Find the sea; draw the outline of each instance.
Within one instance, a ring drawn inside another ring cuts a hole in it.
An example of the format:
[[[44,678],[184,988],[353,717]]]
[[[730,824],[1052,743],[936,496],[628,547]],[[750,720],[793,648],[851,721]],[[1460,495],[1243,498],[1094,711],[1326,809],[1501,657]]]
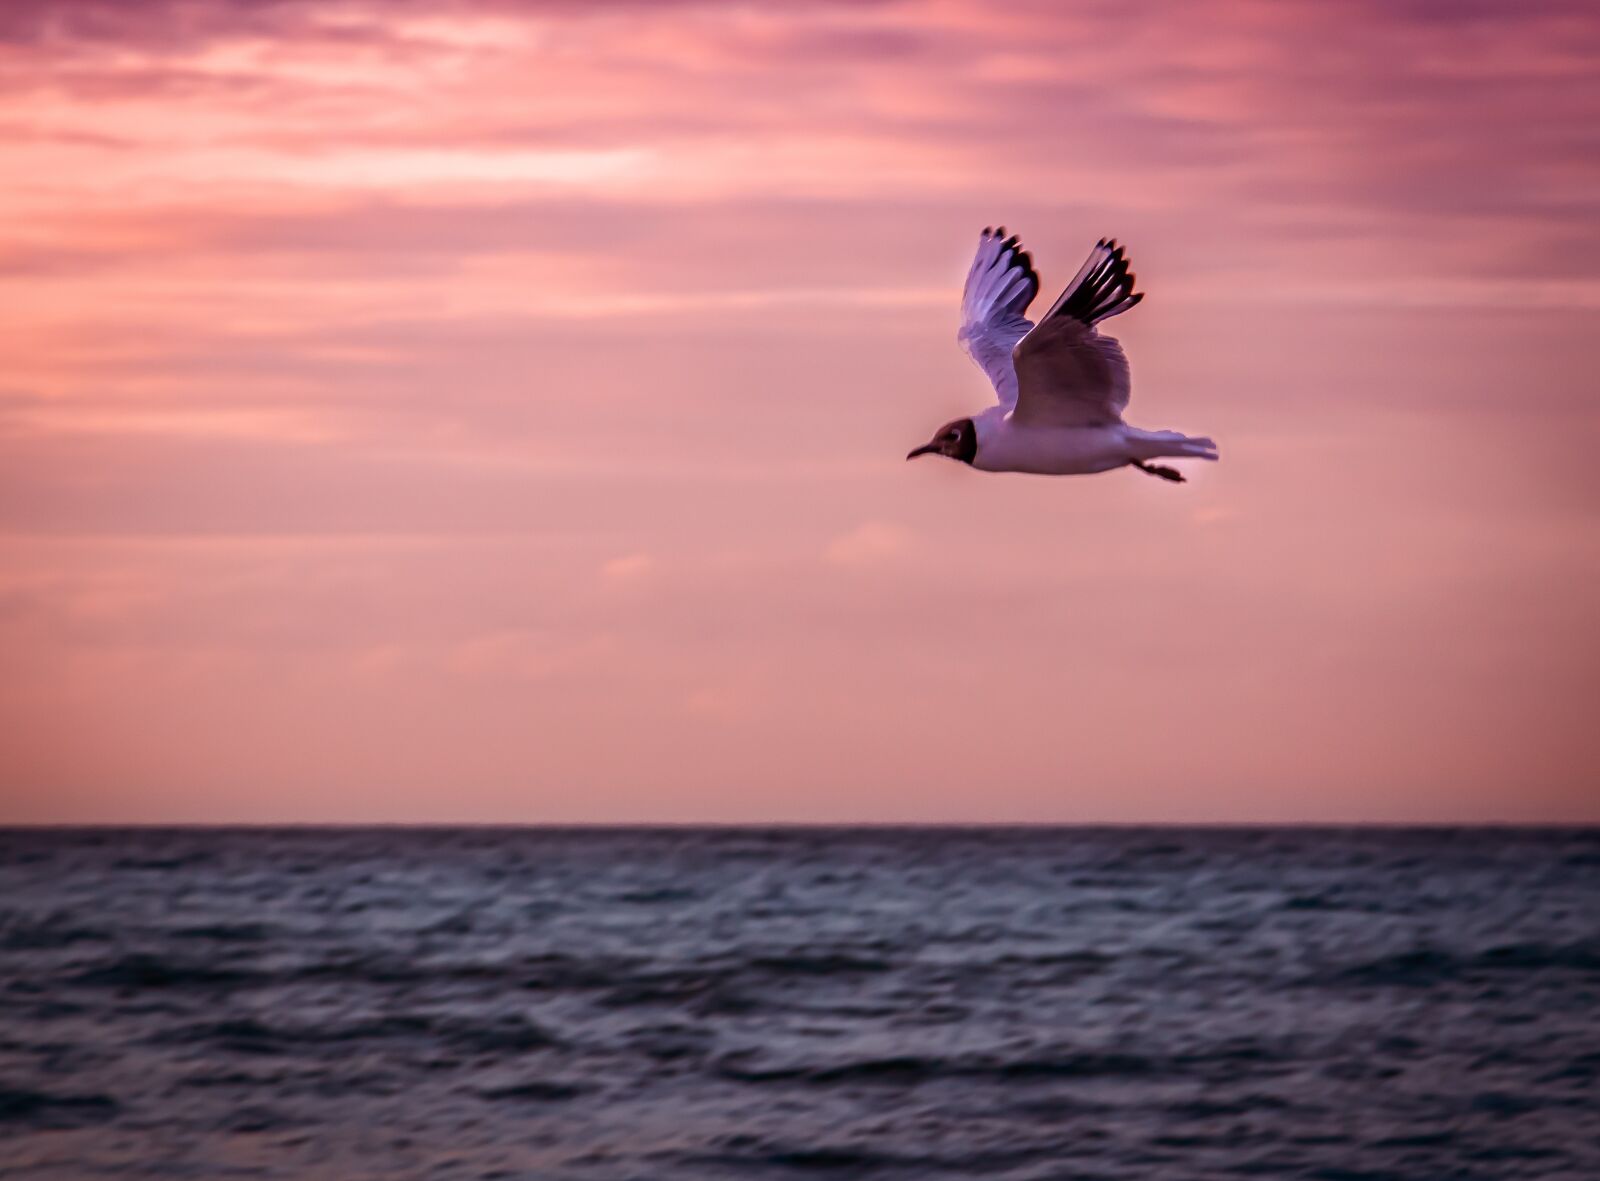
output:
[[[377,828],[12,829],[0,831],[0,1175],[9,1181],[113,1178],[434,1179],[589,1181],[847,1178],[1132,1181],[1274,1178],[1355,1181],[1600,1178],[1600,830],[1321,828]]]

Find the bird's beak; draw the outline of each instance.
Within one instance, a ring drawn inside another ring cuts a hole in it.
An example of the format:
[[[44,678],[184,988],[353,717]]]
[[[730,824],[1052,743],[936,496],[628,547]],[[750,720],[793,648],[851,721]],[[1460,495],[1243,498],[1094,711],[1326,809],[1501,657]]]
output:
[[[930,442],[914,449],[907,454],[906,458],[908,461],[921,455],[929,453],[934,453],[939,451],[939,446],[937,442]]]

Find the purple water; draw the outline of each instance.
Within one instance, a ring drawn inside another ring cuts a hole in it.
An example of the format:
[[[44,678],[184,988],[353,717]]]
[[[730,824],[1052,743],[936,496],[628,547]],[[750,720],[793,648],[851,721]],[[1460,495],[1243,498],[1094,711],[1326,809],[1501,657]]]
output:
[[[837,1178],[1395,1179],[1600,1178],[1600,832],[1495,830],[697,829],[629,830],[190,829],[0,831],[0,1176],[68,1181],[100,1177],[596,1179]]]

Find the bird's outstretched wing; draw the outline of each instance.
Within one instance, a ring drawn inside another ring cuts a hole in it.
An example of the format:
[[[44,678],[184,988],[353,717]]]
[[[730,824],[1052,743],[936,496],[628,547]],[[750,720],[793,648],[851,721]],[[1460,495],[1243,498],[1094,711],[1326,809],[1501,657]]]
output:
[[[1116,339],[1099,335],[1094,325],[1133,306],[1144,297],[1133,291],[1135,276],[1128,270],[1123,247],[1104,239],[1098,243],[1079,272],[1039,323],[1016,344],[1012,358],[1019,390],[1013,418],[1021,425],[1096,426],[1118,423],[1130,397],[1131,383],[1128,361]]]
[[[1018,383],[1012,357],[1013,349],[1035,326],[1023,315],[1038,291],[1039,281],[1028,252],[1022,250],[1017,236],[1007,236],[1004,227],[984,230],[965,283],[962,302],[962,322],[957,337],[963,348],[990,378],[1001,404],[1010,409],[1018,399]]]

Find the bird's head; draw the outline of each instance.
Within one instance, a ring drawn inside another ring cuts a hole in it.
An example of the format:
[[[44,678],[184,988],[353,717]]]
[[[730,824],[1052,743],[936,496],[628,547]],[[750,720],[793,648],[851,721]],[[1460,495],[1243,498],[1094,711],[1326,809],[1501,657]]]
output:
[[[971,464],[975,458],[977,447],[977,431],[971,418],[962,418],[951,422],[940,428],[931,441],[908,452],[907,460],[926,454],[938,454]]]

